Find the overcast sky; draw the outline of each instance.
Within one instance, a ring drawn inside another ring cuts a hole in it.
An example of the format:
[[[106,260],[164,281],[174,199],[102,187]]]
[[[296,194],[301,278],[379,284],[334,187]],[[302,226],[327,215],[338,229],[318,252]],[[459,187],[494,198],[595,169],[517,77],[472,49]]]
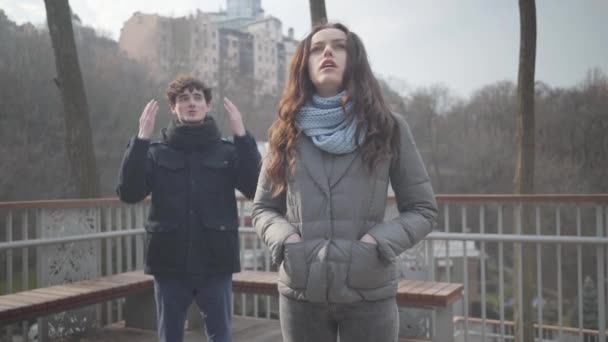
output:
[[[519,42],[519,17],[517,0],[376,0],[372,1],[352,0],[325,0],[330,21],[340,21],[362,37],[375,72],[381,76],[390,76],[403,80],[412,88],[440,83],[447,86],[459,96],[469,96],[475,89],[499,80],[516,80]],[[537,78],[554,86],[571,86],[581,81],[589,68],[598,67],[608,73],[608,0],[537,0],[538,39],[537,44]],[[179,16],[192,13],[197,9],[213,12],[225,7],[225,0],[127,0],[123,1],[93,0],[69,0],[72,7],[86,25],[104,31],[112,38],[118,39],[122,25],[136,11],[172,16]],[[296,39],[305,36],[310,27],[308,0],[261,0],[267,15],[273,15],[282,21],[285,35],[288,27],[294,27]],[[0,0],[0,6],[11,20],[21,23],[28,21],[38,25],[45,21],[44,0]]]

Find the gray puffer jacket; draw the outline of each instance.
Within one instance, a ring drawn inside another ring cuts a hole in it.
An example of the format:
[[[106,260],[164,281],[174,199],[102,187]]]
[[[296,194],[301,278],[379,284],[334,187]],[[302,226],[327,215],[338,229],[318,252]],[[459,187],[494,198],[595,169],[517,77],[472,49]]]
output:
[[[301,135],[298,142],[298,158],[293,176],[289,175],[286,193],[273,198],[266,170],[267,160],[263,164],[253,205],[253,222],[256,231],[270,249],[273,262],[279,265],[279,292],[291,298],[313,302],[347,303],[388,298],[396,294],[397,282],[396,257],[422,239],[434,228],[437,208],[429,178],[407,123],[399,116],[395,115],[401,138],[400,152],[391,159],[378,163],[370,175],[358,151],[342,155],[329,154],[316,147],[308,137]],[[399,215],[390,221],[384,221],[389,180],[395,192]],[[301,234],[303,242],[284,245],[284,240],[293,233]],[[378,241],[378,246],[358,241],[367,232]]]

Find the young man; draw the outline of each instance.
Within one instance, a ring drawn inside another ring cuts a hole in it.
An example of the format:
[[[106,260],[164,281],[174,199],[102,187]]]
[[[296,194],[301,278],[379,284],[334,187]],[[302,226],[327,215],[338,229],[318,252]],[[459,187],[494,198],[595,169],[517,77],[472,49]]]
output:
[[[251,199],[254,195],[259,171],[260,155],[253,137],[245,130],[240,111],[225,97],[224,104],[234,137],[234,143],[222,140],[216,123],[210,115],[211,90],[200,81],[191,77],[182,76],[171,82],[166,92],[170,108],[175,117],[167,128],[163,129],[161,142],[150,142],[159,105],[152,99],[145,107],[140,118],[139,133],[129,143],[121,166],[117,191],[121,200],[127,203],[137,203],[151,193],[151,206],[147,223],[145,272],[154,276],[159,339],[164,342],[182,341],[184,324],[189,306],[194,299],[205,319],[209,342],[230,342],[232,272],[240,272],[237,205],[235,195],[235,188]]]

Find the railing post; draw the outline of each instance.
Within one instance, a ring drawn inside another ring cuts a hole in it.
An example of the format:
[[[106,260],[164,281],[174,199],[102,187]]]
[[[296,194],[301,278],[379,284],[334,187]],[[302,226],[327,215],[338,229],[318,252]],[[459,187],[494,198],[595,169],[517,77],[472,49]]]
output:
[[[583,279],[582,248],[582,247],[579,243],[577,246],[577,291],[578,301],[577,305],[578,313],[578,337],[581,342],[584,338],[583,329]],[[581,214],[580,207],[577,206],[576,224],[577,236],[581,236]]]
[[[468,276],[469,278],[468,269],[467,247],[467,243],[466,239],[463,243],[463,254],[462,258],[464,274],[464,298],[463,303],[465,320],[464,323],[465,328],[464,337],[464,341],[467,342],[469,339],[468,333],[469,327],[468,316],[469,318],[469,291]],[[462,230],[463,233],[467,233],[468,229],[466,205],[463,204],[461,208]]]
[[[536,245],[537,271],[537,286],[538,306],[537,311],[539,331],[539,336],[542,340],[543,332],[543,309],[544,305],[543,302],[542,269],[542,246],[539,242]],[[535,214],[536,228],[536,232],[537,236],[541,236],[541,228],[540,207],[536,206]]]
[[[523,291],[523,247],[524,249],[523,243],[519,242],[514,244],[514,249],[517,255],[518,264],[513,266],[517,269],[517,282],[516,284],[518,297],[516,298],[519,308],[519,315],[514,315],[514,320],[518,319],[518,329],[514,332],[519,335],[518,341],[523,341],[524,331],[524,322],[523,318],[524,314]],[[515,220],[516,234],[522,234],[522,226],[523,204],[519,201],[515,206]]]
[[[485,242],[481,242],[480,264],[481,270],[480,274],[481,280],[481,304],[482,326],[481,325],[482,332],[482,340],[486,342],[486,277],[486,246]],[[480,206],[480,233],[483,234],[485,233],[485,207],[483,203]]]
[[[130,271],[133,270],[132,253],[132,244],[133,240],[131,236],[127,236],[125,240],[126,250],[126,271]],[[132,218],[132,206],[127,206],[125,212],[125,230],[129,230],[133,229]]]
[[[446,274],[446,278],[448,283],[451,282],[451,274],[452,264],[450,256],[450,242],[451,241],[447,240],[445,241],[446,247],[445,260]],[[450,231],[450,216],[449,211],[450,213],[450,208],[448,203],[447,202],[444,206],[444,222],[445,226],[444,231],[447,233],[451,232]]]
[[[5,293],[9,294],[13,293],[13,251],[9,249],[6,253],[6,272],[5,276],[6,282],[5,289]],[[13,233],[12,235],[13,227],[12,210],[9,210],[6,217],[5,224],[5,238],[7,242],[13,242]]]
[[[5,293],[10,295],[13,291],[13,251],[9,249],[6,253],[6,269],[5,280],[6,278]],[[13,240],[12,232],[13,228],[12,212],[9,208],[5,221],[5,238],[7,242],[12,242]],[[12,330],[12,326],[6,326],[6,336],[9,341],[12,341],[12,337],[13,333]]]
[[[21,290],[29,290],[29,247],[22,248],[22,283]],[[22,240],[27,240],[29,235],[28,230],[29,226],[28,215],[28,210],[23,208],[22,221]],[[23,321],[22,324],[22,334],[24,341],[28,341],[27,340],[29,329],[29,325],[27,321]]]
[[[499,288],[499,307],[500,329],[500,338],[503,342],[505,338],[505,321],[504,294],[504,246],[503,242],[499,242],[498,258],[499,278],[498,284]],[[502,235],[503,231],[503,206],[499,204],[498,208],[497,219],[498,223],[497,233]]]
[[[434,325],[433,338],[433,342],[450,342],[454,341],[453,313],[452,305],[448,305],[447,307],[434,310],[436,319],[436,324]]]
[[[558,336],[558,340],[562,341],[563,337],[563,287],[562,278],[563,280],[562,271],[562,247],[559,243],[556,248],[557,250],[557,266],[558,304],[558,323],[559,327]],[[558,204],[556,211],[556,235],[561,237],[561,208]]]
[[[604,266],[605,258],[605,246],[597,246],[597,283],[598,305],[598,329],[599,331],[598,338],[600,342],[606,342],[606,308],[605,285],[605,264]],[[601,205],[596,206],[596,217],[597,237],[605,237],[606,235],[604,231],[603,216],[603,209]]]
[[[136,236],[136,268],[141,270],[144,266],[144,245],[143,236]],[[137,229],[144,228],[144,207],[143,203],[140,203],[135,206],[136,214],[136,218],[135,223]]]

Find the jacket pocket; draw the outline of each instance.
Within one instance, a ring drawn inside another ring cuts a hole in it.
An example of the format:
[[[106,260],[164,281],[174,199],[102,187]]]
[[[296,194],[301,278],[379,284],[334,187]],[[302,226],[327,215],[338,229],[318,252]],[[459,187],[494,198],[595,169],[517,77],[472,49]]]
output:
[[[222,224],[221,225],[205,226],[203,234],[204,243],[207,247],[207,251],[201,251],[203,260],[207,263],[221,267],[225,267],[233,265],[238,265],[239,259],[239,246],[238,225],[234,226]]]
[[[169,194],[182,193],[186,187],[186,183],[188,179],[187,174],[185,171],[186,165],[183,159],[177,158],[166,159],[158,158],[157,161],[157,169],[155,173],[155,188],[153,192]]]
[[[396,268],[394,263],[387,262],[381,259],[376,245],[374,245],[358,241],[354,241],[351,246],[351,257],[347,279],[349,287],[356,289],[375,289],[386,285],[391,281],[396,279]]]
[[[177,269],[183,262],[184,251],[183,246],[182,237],[177,223],[165,223],[155,222],[146,225],[146,250],[145,257],[147,265],[152,268],[173,269]]]
[[[305,242],[300,242],[298,243],[292,243],[284,244],[283,261],[279,269],[279,281],[280,281],[292,289],[305,289],[308,277],[308,266],[306,262],[306,253]]]

